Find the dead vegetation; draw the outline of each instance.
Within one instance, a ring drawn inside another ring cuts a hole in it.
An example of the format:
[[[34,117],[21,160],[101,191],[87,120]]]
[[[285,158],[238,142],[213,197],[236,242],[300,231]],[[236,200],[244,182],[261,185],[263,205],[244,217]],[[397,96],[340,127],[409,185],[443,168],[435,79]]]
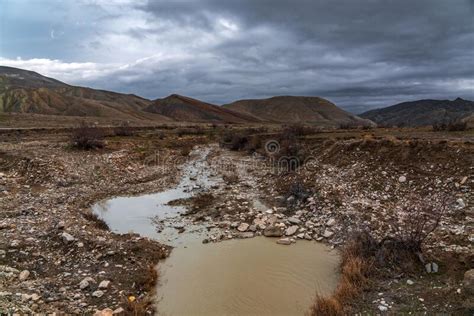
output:
[[[388,229],[385,237],[377,241],[368,230],[361,230],[352,236],[341,250],[340,280],[333,294],[329,297],[316,296],[314,303],[310,310],[311,315],[345,315],[351,312],[351,305],[357,298],[371,283],[371,278],[378,274],[390,273],[394,271],[406,273],[414,273],[416,269],[422,269],[425,262],[422,253],[423,245],[431,234],[437,229],[446,209],[446,198],[432,198],[419,203],[410,197],[404,205],[402,210],[396,212],[387,224]]]
[[[78,149],[87,150],[102,148],[105,146],[104,137],[105,137],[104,132],[101,128],[94,126],[84,122],[81,122],[79,126],[72,131],[70,143],[71,147]]]
[[[448,122],[438,123],[433,125],[433,131],[451,131],[449,132],[456,131],[465,131],[469,128],[466,122],[458,121],[450,121],[452,122]]]

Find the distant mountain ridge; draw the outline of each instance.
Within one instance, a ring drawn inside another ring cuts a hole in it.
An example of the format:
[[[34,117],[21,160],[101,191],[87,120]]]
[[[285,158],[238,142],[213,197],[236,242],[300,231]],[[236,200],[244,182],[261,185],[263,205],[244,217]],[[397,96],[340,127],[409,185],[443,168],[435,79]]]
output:
[[[219,106],[204,102],[189,97],[173,94],[165,98],[158,99],[154,101],[144,109],[144,111],[159,114],[173,119],[178,121],[199,122],[215,122],[236,123],[259,122],[260,120],[251,116],[229,110]]]
[[[434,100],[428,99],[401,103],[387,107],[368,111],[358,116],[371,120],[380,125],[393,126],[411,126],[409,127],[425,126],[456,121],[461,121],[466,119],[474,114],[474,102],[458,98],[452,101],[448,100]]]
[[[297,96],[277,96],[265,99],[258,99],[240,100],[229,104],[223,105],[223,107],[238,112],[253,116],[267,122],[280,123],[304,123],[325,126],[337,126],[342,124],[357,125],[369,125],[374,124],[368,120],[364,120],[341,109],[331,102],[325,99],[319,97]]]
[[[0,112],[28,113],[63,116],[82,116],[111,117],[124,120],[150,120],[169,121],[169,118],[153,114],[143,113],[142,109],[149,105],[152,101],[130,94],[124,94],[107,91],[69,85],[57,80],[43,76],[35,72],[9,67],[0,66]]]

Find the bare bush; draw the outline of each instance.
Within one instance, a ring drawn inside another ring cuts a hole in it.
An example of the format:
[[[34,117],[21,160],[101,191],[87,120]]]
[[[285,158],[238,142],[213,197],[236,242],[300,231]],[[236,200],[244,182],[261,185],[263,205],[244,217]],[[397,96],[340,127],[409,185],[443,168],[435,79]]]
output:
[[[79,127],[75,128],[72,132],[71,137],[71,147],[75,148],[87,150],[91,149],[102,148],[105,146],[104,139],[104,135],[103,130],[95,126],[90,125],[84,122],[82,122]]]
[[[230,131],[225,133],[221,139],[220,143],[221,147],[223,147],[227,148],[231,150],[238,151],[243,149],[247,146],[248,142],[248,136],[238,132],[234,131]]]
[[[131,126],[130,125],[127,121],[123,122],[122,122],[119,126],[114,129],[114,134],[117,136],[131,136],[133,135],[133,131]]]
[[[452,121],[450,122],[444,123],[446,122],[434,124],[432,127],[434,131],[465,131],[469,128],[468,127],[466,122],[458,121]]]

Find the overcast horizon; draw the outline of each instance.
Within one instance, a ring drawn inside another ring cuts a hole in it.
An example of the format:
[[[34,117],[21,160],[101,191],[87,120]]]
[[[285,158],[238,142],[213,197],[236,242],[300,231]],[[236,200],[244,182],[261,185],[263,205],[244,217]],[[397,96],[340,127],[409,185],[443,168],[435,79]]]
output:
[[[474,99],[474,0],[360,1],[342,0],[326,1],[238,0],[223,1],[213,0],[178,1],[86,0],[62,2],[52,0],[18,1],[0,0],[0,64],[34,71],[70,84],[135,94],[152,100],[176,93],[221,105],[240,99],[264,98],[279,95],[299,95],[323,97],[354,113],[420,99]]]

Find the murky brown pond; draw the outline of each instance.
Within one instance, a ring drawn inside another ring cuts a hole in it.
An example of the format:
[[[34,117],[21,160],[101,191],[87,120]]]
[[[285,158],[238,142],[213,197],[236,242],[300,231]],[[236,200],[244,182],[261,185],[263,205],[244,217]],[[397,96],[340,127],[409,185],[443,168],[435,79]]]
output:
[[[187,210],[183,207],[167,205],[172,200],[190,197],[196,192],[208,189],[221,181],[210,172],[206,166],[205,158],[209,151],[201,150],[196,153],[196,157],[184,167],[182,180],[176,187],[159,193],[133,197],[120,197],[100,202],[93,206],[93,211],[106,221],[111,230],[119,233],[136,232],[175,247],[169,258],[159,263],[159,282],[157,286],[157,310],[160,315],[303,315],[308,309],[316,293],[328,294],[334,289],[338,279],[338,254],[322,244],[312,241],[300,240],[289,246],[275,244],[277,239],[261,237],[230,240],[217,243],[202,244],[202,240],[214,230],[204,225],[196,224],[181,214]],[[258,201],[254,201],[255,207],[265,209],[265,206]],[[176,229],[177,225],[186,229],[182,234]]]
[[[233,240],[211,244],[194,245],[188,248],[178,248],[173,250],[172,255],[159,265],[160,277],[158,288],[158,302],[157,309],[160,315],[303,315],[308,309],[316,293],[327,294],[334,290],[337,280],[337,267],[339,258],[335,252],[331,251],[324,245],[308,241],[300,241],[290,246],[278,245],[273,238],[258,237],[249,239]]]

